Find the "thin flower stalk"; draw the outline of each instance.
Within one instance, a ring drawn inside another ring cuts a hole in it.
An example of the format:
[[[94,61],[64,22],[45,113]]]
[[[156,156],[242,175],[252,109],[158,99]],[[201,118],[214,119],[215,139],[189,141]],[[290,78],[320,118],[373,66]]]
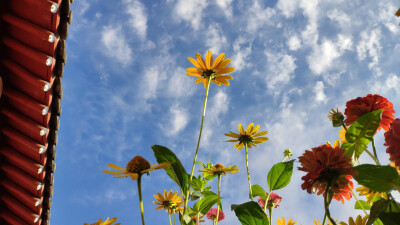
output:
[[[250,193],[250,198],[252,202],[253,200],[253,195],[251,187],[251,184],[249,171],[248,162],[248,150],[247,143],[244,144],[245,148],[245,152],[246,164],[247,174],[249,187]]]
[[[138,191],[139,199],[140,209],[141,213],[142,225],[145,225],[144,215],[143,204],[142,198],[141,185],[141,180],[142,174],[139,174],[138,177],[137,181]]]
[[[197,143],[196,149],[192,166],[192,168],[189,180],[188,186],[186,190],[184,202],[184,208],[183,215],[185,215],[186,210],[188,201],[190,185],[191,185],[192,180],[196,162],[201,138],[203,126],[205,116],[206,108],[207,101],[209,89],[211,81],[211,79],[209,79],[207,80],[205,96],[203,106],[202,118],[201,121],[200,130]],[[183,221],[183,216],[182,219]]]
[[[377,165],[381,165],[377,156],[375,144],[374,139],[374,137],[372,137],[372,143],[371,141],[373,149],[373,150],[375,161]]]
[[[353,195],[360,206],[366,215],[368,216],[368,214],[363,206],[357,197],[352,188],[349,183],[348,186],[350,189]]]
[[[215,221],[215,225],[217,225],[218,221],[220,206],[220,190],[221,180],[221,176],[219,173],[218,178],[218,197],[217,212]]]
[[[332,199],[333,195],[331,188],[331,183],[329,183],[326,188],[324,199],[324,201],[325,213],[330,222],[334,225],[337,225],[333,219],[330,214],[329,207],[330,203]]]

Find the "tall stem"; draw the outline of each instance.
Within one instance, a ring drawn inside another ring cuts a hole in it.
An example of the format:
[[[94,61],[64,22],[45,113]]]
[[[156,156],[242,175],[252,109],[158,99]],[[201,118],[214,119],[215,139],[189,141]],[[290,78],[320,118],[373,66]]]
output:
[[[269,192],[265,201],[264,208],[265,213],[266,212],[266,208],[267,208],[268,201],[270,197],[271,191],[270,194]]]
[[[326,219],[327,217],[325,212],[322,225],[325,225]]]
[[[221,180],[221,176],[222,175],[218,174],[218,199],[217,208],[217,212],[215,222],[216,220],[215,225],[217,225],[218,221],[219,214],[220,204],[220,190]]]
[[[251,187],[251,184],[249,171],[248,162],[248,148],[246,143],[244,144],[245,146],[245,154],[246,162],[247,174],[249,187],[250,193],[250,198],[252,202],[253,200],[253,195]]]
[[[190,176],[188,186],[186,190],[184,202],[184,209],[183,214],[184,216],[186,211],[188,200],[189,195],[189,191],[191,184],[195,167],[195,164],[197,159],[198,151],[200,143],[203,126],[206,109],[207,100],[208,96],[209,89],[211,81],[211,79],[210,77],[207,81],[206,89],[203,106],[202,117],[201,121],[200,130],[198,138],[197,145],[195,153]],[[181,224],[183,224],[183,216],[182,215]]]
[[[274,209],[270,208],[267,210],[269,210],[270,224],[272,225],[272,210]]]
[[[332,218],[329,211],[329,205],[332,198],[331,188],[331,184],[328,184],[325,192],[324,200],[324,204],[326,216],[327,216],[329,220],[333,225],[337,225],[333,219]]]
[[[141,184],[141,179],[142,173],[141,175],[139,172],[137,181],[138,191],[139,199],[140,209],[141,213],[142,225],[145,225],[144,216],[143,203],[142,199]]]
[[[168,211],[169,223],[171,225],[172,225],[171,219],[171,215]]]
[[[372,144],[374,156],[376,160],[375,160],[377,164],[377,165],[381,165],[378,159],[375,146],[374,138],[372,138]]]
[[[173,216],[174,224],[175,225],[176,220],[175,219],[175,213],[176,213],[174,208],[173,212]]]
[[[358,203],[361,207],[365,214],[368,216],[368,214],[363,206],[359,200],[356,196],[356,195],[353,190],[349,183],[348,182],[348,187],[349,187],[353,195]]]

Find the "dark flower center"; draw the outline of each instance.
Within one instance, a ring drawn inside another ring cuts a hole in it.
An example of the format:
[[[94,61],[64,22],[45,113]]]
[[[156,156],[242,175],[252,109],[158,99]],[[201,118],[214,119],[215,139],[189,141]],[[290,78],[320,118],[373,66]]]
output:
[[[248,144],[252,143],[253,139],[250,135],[241,135],[238,140],[242,143],[247,144]]]
[[[126,169],[127,171],[133,173],[140,173],[145,170],[150,169],[151,165],[150,164],[147,160],[140,156],[136,156],[127,164]]]
[[[327,184],[331,183],[332,184],[340,175],[339,171],[335,169],[327,168],[321,171],[319,176],[318,179],[319,181]]]
[[[203,71],[203,75],[202,76],[206,78],[208,78],[215,79],[216,74],[217,76],[216,72],[210,69],[209,70]]]
[[[226,167],[219,163],[215,165],[215,168],[219,169],[223,169]]]

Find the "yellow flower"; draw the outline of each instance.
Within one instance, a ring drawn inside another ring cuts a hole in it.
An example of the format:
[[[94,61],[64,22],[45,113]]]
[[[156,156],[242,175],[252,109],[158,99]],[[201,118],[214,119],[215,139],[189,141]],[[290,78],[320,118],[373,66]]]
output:
[[[354,221],[352,217],[351,216],[348,220],[349,223],[348,224],[344,222],[340,222],[339,225],[366,225],[368,217],[368,215],[364,216],[363,218],[359,215],[358,215],[355,221]]]
[[[339,140],[335,140],[333,147],[334,148],[340,147],[340,145]],[[326,143],[326,146],[331,147],[333,146],[331,144],[328,140]]]
[[[294,225],[298,222],[292,222],[292,218],[286,223],[285,219],[286,218],[282,217],[282,221],[279,219],[278,218],[277,225]]]
[[[386,195],[385,193],[381,193],[373,191],[368,188],[364,186],[362,186],[356,189],[356,191],[360,192],[359,194],[360,196],[365,195],[366,195],[367,202],[370,203],[371,200],[377,195],[383,198],[387,199]]]
[[[168,214],[173,214],[175,209],[175,213],[180,213],[178,212],[183,211],[183,208],[182,207],[184,203],[181,197],[181,195],[177,195],[177,191],[176,190],[173,194],[171,189],[168,193],[166,192],[168,191],[164,190],[164,196],[160,193],[157,194],[159,195],[153,195],[158,202],[154,201],[152,202],[157,205],[160,205],[155,208],[158,209],[167,209],[166,212],[170,213]]]
[[[103,222],[101,219],[99,219],[95,222],[97,223],[87,224],[89,223],[84,223],[84,225],[111,225],[119,218],[114,217],[116,218],[112,218],[110,221],[108,217],[107,220]],[[120,223],[116,223],[118,224],[113,224],[116,225],[120,225]]]
[[[339,133],[338,137],[341,139],[340,143],[343,144],[343,143],[347,143],[346,136],[345,138],[346,131],[343,126],[342,126],[341,130],[338,131]]]
[[[268,134],[268,131],[262,131],[258,133],[257,133],[260,127],[260,125],[258,125],[254,127],[254,123],[249,124],[246,130],[243,129],[242,124],[239,123],[238,127],[239,133],[240,134],[232,133],[234,132],[225,133],[225,136],[236,138],[236,139],[225,141],[228,142],[240,142],[238,143],[233,146],[237,148],[237,150],[241,150],[244,146],[246,144],[248,148],[257,147],[256,143],[257,144],[259,144],[265,142],[270,139],[267,137],[259,137]]]
[[[203,170],[199,170],[199,172],[202,172],[211,175],[225,175],[231,173],[235,173],[240,171],[241,170],[237,168],[236,169],[237,165],[235,165],[232,167],[230,166],[226,167],[219,163],[214,166],[210,168],[208,168],[204,167]]]
[[[207,51],[206,58],[206,62],[198,52],[196,55],[197,60],[190,57],[187,58],[196,68],[187,68],[186,70],[187,74],[185,75],[191,76],[198,77],[195,82],[198,84],[204,82],[204,86],[206,87],[208,79],[211,79],[211,81],[219,86],[222,84],[229,86],[230,84],[228,80],[233,80],[233,77],[226,75],[224,75],[234,71],[236,69],[233,67],[225,67],[231,62],[230,58],[224,60],[225,54],[221,53],[213,62],[213,57],[211,51]]]
[[[128,177],[129,176],[133,180],[137,180],[139,175],[158,169],[168,168],[168,167],[170,163],[168,162],[159,164],[159,165],[155,164],[151,165],[150,164],[147,160],[140,156],[135,156],[127,165],[125,169],[121,167],[114,164],[109,163],[108,166],[119,171],[115,171],[103,170],[102,172],[110,174],[115,175],[114,178]]]
[[[321,225],[321,222],[318,220],[313,220],[314,224],[315,225]],[[327,217],[326,221],[327,219],[328,223],[327,225],[333,225],[329,220]]]

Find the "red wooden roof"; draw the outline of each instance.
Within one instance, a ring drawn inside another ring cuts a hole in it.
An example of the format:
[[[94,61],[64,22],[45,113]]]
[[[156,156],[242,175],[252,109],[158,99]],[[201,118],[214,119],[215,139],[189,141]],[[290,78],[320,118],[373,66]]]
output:
[[[72,15],[70,8],[71,0],[0,0],[0,75],[3,80],[3,89],[0,101],[0,225],[45,225],[49,224],[51,201],[53,193],[53,188],[55,165],[54,160],[56,155],[57,133],[61,111],[60,101],[62,97],[61,79],[63,75],[63,68],[66,62],[65,41],[68,34],[68,25],[71,21]]]

